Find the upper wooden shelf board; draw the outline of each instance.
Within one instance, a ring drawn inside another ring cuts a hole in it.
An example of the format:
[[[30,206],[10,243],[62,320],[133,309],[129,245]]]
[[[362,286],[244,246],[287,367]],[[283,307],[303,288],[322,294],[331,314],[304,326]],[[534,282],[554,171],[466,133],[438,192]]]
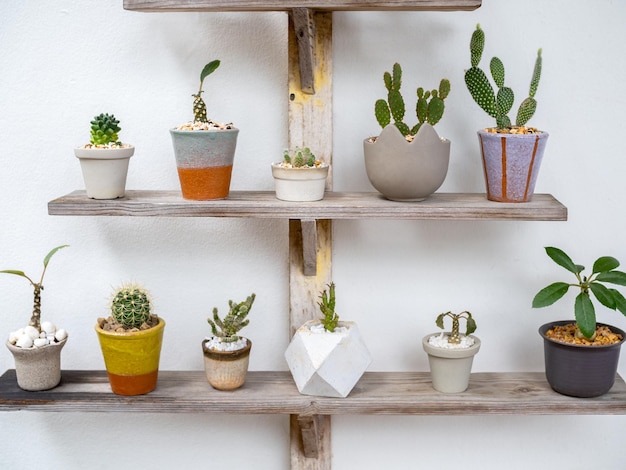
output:
[[[124,9],[136,11],[151,12],[181,12],[224,11],[288,11],[298,8],[304,8],[322,11],[395,11],[470,11],[481,7],[482,0],[392,0],[386,1],[364,0],[212,0],[124,0]]]
[[[245,385],[240,389],[230,392],[215,391],[207,382],[203,371],[160,371],[157,389],[147,395],[132,397],[117,396],[111,392],[105,371],[63,371],[61,385],[49,391],[27,392],[17,388],[15,370],[8,370],[0,378],[0,411],[29,410],[34,411],[204,413],[322,415],[349,414],[421,415],[534,414],[542,415],[561,414],[599,415],[606,414],[626,414],[626,385],[619,375],[610,393],[597,398],[581,399],[564,396],[552,391],[545,379],[545,374],[539,372],[517,373],[472,373],[468,391],[458,394],[442,394],[431,387],[430,374],[426,372],[366,372],[347,398],[329,398],[300,395],[289,372],[249,372]]]
[[[79,190],[48,202],[49,215],[88,216],[149,216],[172,217],[233,217],[303,219],[358,219],[362,218],[407,219],[504,220],[553,221],[567,221],[567,208],[549,194],[535,194],[532,201],[527,203],[501,203],[488,201],[484,194],[456,193],[436,193],[421,202],[396,202],[388,200],[374,192],[327,192],[323,201],[294,203],[277,200],[273,191],[231,191],[228,199],[208,201],[193,201],[183,199],[179,191],[147,190],[128,190],[125,197],[112,200],[97,200],[87,198],[84,191]]]

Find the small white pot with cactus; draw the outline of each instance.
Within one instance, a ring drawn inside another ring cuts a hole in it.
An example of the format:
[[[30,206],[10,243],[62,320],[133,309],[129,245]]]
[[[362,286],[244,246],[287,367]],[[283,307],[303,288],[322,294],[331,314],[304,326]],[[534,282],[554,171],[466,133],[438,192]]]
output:
[[[275,182],[275,191],[277,199],[295,202],[317,201],[323,199],[326,185],[326,181],[329,171],[329,164],[317,159],[309,147],[296,147],[293,151],[285,150],[283,160],[279,162],[272,163],[272,172]]]
[[[90,143],[74,149],[75,155],[80,161],[87,197],[95,199],[114,199],[125,196],[125,191],[129,162],[134,153],[134,146],[120,142],[118,134],[121,129],[115,116],[101,113],[92,119],[90,133],[91,137]]]
[[[51,250],[44,259],[43,263],[44,267],[40,279],[36,282],[22,271],[16,270],[2,270],[0,273],[14,274],[27,279],[34,289],[34,303],[32,315],[28,325],[11,333],[7,342],[7,347],[14,356],[18,386],[24,390],[33,391],[47,390],[55,387],[60,383],[61,377],[60,354],[66,343],[68,335],[66,330],[57,327],[49,321],[41,322],[41,294],[45,272],[51,257],[59,250],[69,245],[62,245]]]
[[[205,338],[202,342],[205,370],[207,380],[212,387],[218,390],[233,390],[239,388],[245,383],[249,362],[249,358],[252,344],[250,340],[236,334],[249,323],[248,316],[256,296],[253,292],[245,301],[238,303],[229,300],[229,313],[221,320],[216,306],[213,310],[213,319],[209,318],[207,320],[211,327],[212,336]]]
[[[157,387],[158,371],[165,321],[151,312],[151,302],[148,292],[143,288],[133,283],[128,283],[114,290],[110,306],[110,316],[106,318],[98,318],[95,328],[100,344],[112,391],[119,395],[139,395],[148,393]]]
[[[360,334],[358,327],[355,322],[341,321],[335,311],[335,286],[332,282],[321,294],[319,306],[324,318],[307,322],[296,331],[285,353],[285,358],[300,394],[344,398],[350,393],[371,362],[371,356]]]

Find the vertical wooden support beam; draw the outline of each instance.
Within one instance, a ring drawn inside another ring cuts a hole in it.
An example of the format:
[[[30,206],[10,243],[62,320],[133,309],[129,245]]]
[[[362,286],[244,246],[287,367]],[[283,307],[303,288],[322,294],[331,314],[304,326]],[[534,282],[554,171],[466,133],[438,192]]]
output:
[[[313,20],[313,11],[307,8],[294,8],[292,11],[292,18],[294,27],[294,31],[298,49],[298,57],[300,81],[300,88],[303,93],[311,94],[315,94],[314,72],[315,62],[314,44],[315,38],[315,28]]]
[[[309,12],[313,42],[313,87],[315,94],[306,93],[301,87],[299,51],[293,12],[290,16],[289,35],[289,123],[288,147],[309,146],[317,156],[332,164],[332,12]],[[305,221],[289,220],[290,306],[289,331],[291,336],[305,321],[319,317],[317,304],[319,294],[332,279],[331,263],[332,247],[332,220]],[[320,416],[300,422],[297,416],[291,416],[291,469],[296,470],[331,470],[330,439],[330,416]],[[327,189],[332,189],[332,172],[327,179]],[[303,226],[307,243],[306,256],[304,251]],[[317,254],[311,254],[311,243],[315,243]],[[310,261],[311,255],[317,259],[313,270]],[[305,268],[305,255],[309,260]]]

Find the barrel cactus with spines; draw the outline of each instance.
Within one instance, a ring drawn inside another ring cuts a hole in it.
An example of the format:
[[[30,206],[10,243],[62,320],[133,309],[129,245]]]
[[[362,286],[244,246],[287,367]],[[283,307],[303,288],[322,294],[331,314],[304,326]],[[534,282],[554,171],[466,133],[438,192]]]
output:
[[[111,314],[115,321],[126,328],[138,328],[149,320],[151,313],[151,306],[148,292],[139,286],[131,283],[122,286],[115,291],[111,304]]]
[[[421,87],[417,88],[417,94],[416,115],[419,123],[410,128],[404,121],[406,109],[404,100],[400,91],[402,76],[401,64],[395,63],[391,72],[385,72],[383,77],[386,88],[388,92],[387,101],[380,99],[375,102],[375,115],[379,125],[383,128],[390,124],[392,117],[396,126],[404,136],[415,135],[425,121],[434,126],[442,118],[445,107],[444,100],[450,92],[450,82],[446,79],[441,80],[438,90],[426,91]]]
[[[205,123],[208,122],[207,111],[206,105],[204,101],[201,96],[203,92],[202,88],[204,79],[218,68],[220,64],[220,60],[214,60],[206,64],[201,73],[200,78],[200,85],[198,93],[192,95],[194,98],[193,104],[194,120],[196,122],[201,122]]]
[[[118,134],[120,132],[119,121],[113,114],[103,113],[94,117],[92,121],[90,121],[91,126],[90,133],[91,138],[90,139],[91,144],[96,145],[102,145],[113,144],[120,145]]]
[[[512,89],[505,86],[505,69],[501,60],[494,56],[490,62],[490,72],[497,89],[496,93],[485,72],[478,67],[484,50],[485,37],[484,32],[478,24],[471,37],[470,44],[471,68],[465,71],[465,79],[466,85],[475,102],[488,114],[496,119],[496,126],[500,129],[511,127],[512,123],[508,115],[514,105],[514,93]],[[539,48],[529,90],[529,96],[521,103],[516,116],[515,126],[524,126],[534,114],[537,104],[535,97],[541,73],[542,63],[541,49]]]

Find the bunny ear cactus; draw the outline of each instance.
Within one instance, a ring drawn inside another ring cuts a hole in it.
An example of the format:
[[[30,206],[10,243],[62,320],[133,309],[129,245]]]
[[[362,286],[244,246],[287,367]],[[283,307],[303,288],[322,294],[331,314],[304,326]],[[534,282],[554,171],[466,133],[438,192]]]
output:
[[[380,99],[375,102],[375,115],[379,125],[383,128],[390,124],[393,117],[395,126],[399,129],[403,136],[415,135],[423,123],[427,122],[434,126],[442,118],[445,107],[444,100],[450,92],[450,82],[446,79],[441,80],[438,90],[426,91],[421,87],[417,89],[416,115],[419,122],[411,128],[404,121],[406,109],[405,103],[400,91],[402,80],[402,70],[400,64],[394,63],[392,73],[386,71],[383,76],[385,86],[388,92],[387,101]]]
[[[218,68],[220,64],[220,60],[214,60],[207,64],[206,64],[201,73],[200,78],[200,85],[198,93],[192,95],[194,98],[193,107],[194,117],[194,121],[199,122],[207,123],[208,122],[206,105],[204,101],[201,96],[203,92],[202,88],[204,79]]]
[[[111,304],[111,314],[115,321],[127,329],[138,328],[150,319],[151,311],[151,306],[149,296],[146,290],[134,284],[126,284],[117,289],[114,294]]]
[[[219,317],[217,308],[213,308],[213,321],[209,317],[207,320],[211,327],[213,335],[220,338],[223,343],[237,342],[240,338],[236,333],[249,324],[249,319],[246,318],[250,311],[256,295],[253,292],[244,302],[236,303],[229,299],[229,312],[222,321]]]
[[[485,37],[484,32],[478,24],[472,35],[470,42],[471,68],[465,72],[465,83],[475,102],[488,114],[496,119],[496,124],[499,129],[511,127],[512,123],[508,115],[514,104],[514,91],[505,85],[505,70],[502,62],[498,57],[493,57],[490,62],[490,72],[497,89],[497,93],[493,88],[485,72],[478,67],[484,50]],[[529,96],[521,103],[517,113],[515,126],[524,126],[534,114],[537,106],[535,96],[541,75],[542,61],[541,50],[539,48],[529,90]]]
[[[451,312],[441,313],[436,319],[436,324],[439,328],[444,329],[444,318],[449,316],[452,320],[452,330],[448,338],[448,343],[453,344],[458,344],[461,342],[460,335],[460,318],[466,318],[466,328],[465,337],[476,331],[477,327],[476,323],[469,311],[465,311],[458,314],[455,314]]]
[[[626,286],[626,273],[616,270],[620,265],[618,260],[609,256],[600,257],[594,262],[591,275],[587,277],[581,273],[586,267],[574,263],[566,253],[556,247],[546,247],[545,250],[548,256],[557,264],[574,274],[576,278],[577,283],[556,282],[546,287],[537,293],[532,302],[533,309],[551,305],[564,296],[571,286],[581,289],[576,298],[574,307],[576,324],[581,334],[587,339],[592,340],[596,331],[596,320],[595,309],[591,299],[591,294],[603,305],[613,310],[618,310],[626,316],[626,299],[617,289],[607,287],[602,283],[607,283]]]

